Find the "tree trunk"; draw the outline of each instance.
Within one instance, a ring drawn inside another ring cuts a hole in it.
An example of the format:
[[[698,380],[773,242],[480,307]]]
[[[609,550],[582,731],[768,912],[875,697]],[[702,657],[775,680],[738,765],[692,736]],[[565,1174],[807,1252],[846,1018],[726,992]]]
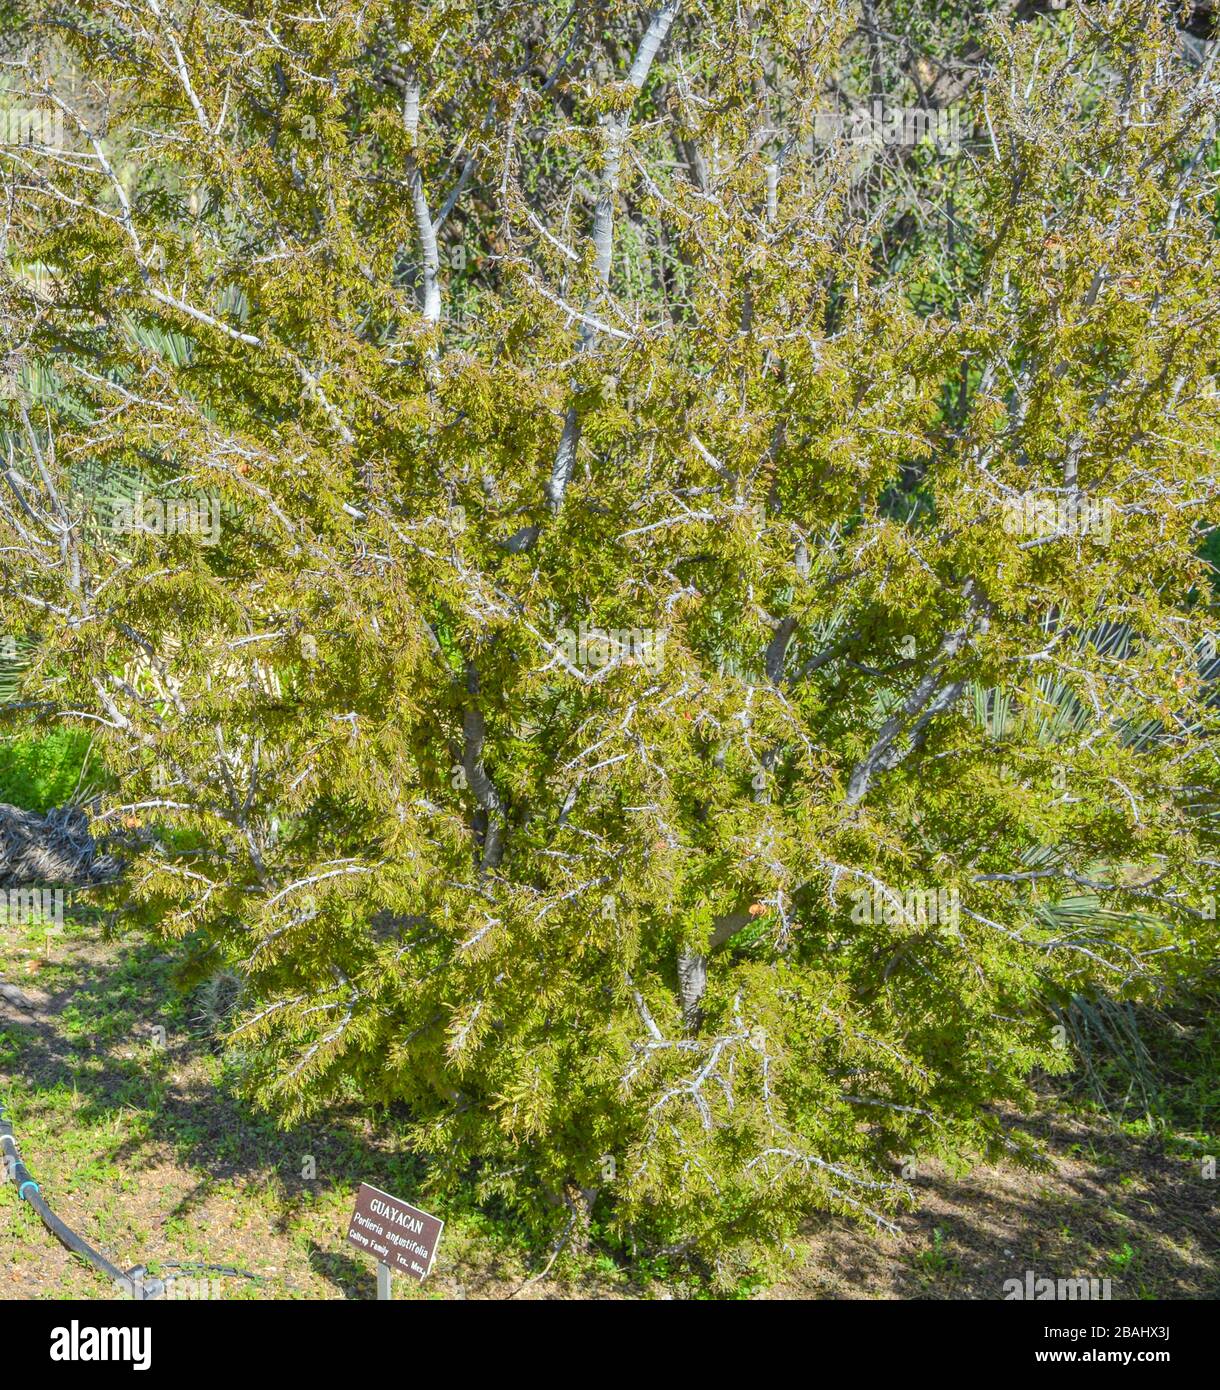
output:
[[[678,957],[678,979],[684,1029],[688,1036],[696,1034],[702,1022],[702,1011],[701,1002],[706,989],[708,960],[706,955],[684,951],[680,951]]]

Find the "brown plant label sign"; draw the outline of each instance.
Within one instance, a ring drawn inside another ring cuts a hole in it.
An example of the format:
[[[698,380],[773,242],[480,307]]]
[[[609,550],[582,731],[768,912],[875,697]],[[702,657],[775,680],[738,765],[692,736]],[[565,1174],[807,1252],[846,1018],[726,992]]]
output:
[[[420,1210],[403,1201],[367,1184],[361,1184],[347,1234],[348,1241],[363,1250],[376,1256],[380,1262],[421,1282],[430,1273],[444,1225],[443,1221]]]

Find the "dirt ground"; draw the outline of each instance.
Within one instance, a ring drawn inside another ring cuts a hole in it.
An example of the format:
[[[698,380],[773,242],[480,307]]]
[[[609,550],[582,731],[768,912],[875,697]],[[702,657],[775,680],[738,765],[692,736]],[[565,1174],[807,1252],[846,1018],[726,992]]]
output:
[[[284,1134],[231,1098],[201,1022],[172,987],[172,959],[144,942],[103,940],[96,928],[73,926],[54,936],[24,928],[0,927],[0,1091],[26,1160],[58,1214],[120,1265],[204,1262],[243,1268],[258,1279],[179,1271],[179,1297],[362,1299],[375,1297],[374,1264],[344,1240],[355,1185],[361,1180],[409,1195],[419,1179],[415,1162],[393,1139],[393,1126],[346,1114]],[[808,1224],[785,1280],[748,1296],[770,1299],[1001,1299],[1006,1280],[1035,1277],[1109,1279],[1113,1298],[1212,1299],[1220,1296],[1220,1225],[1216,1219],[1218,1180],[1205,1177],[1207,1141],[1059,1107],[1048,1094],[1046,1108],[1029,1126],[1046,1143],[1046,1172],[981,1167],[960,1176],[934,1164],[916,1178],[920,1208],[902,1219],[899,1238],[829,1217]],[[433,1276],[421,1290],[397,1281],[396,1298],[681,1298],[690,1292],[640,1280],[606,1259],[539,1280],[530,1278],[537,1261],[503,1227],[473,1208],[450,1216]],[[0,1298],[117,1298],[101,1275],[59,1246],[8,1183],[0,1188]]]

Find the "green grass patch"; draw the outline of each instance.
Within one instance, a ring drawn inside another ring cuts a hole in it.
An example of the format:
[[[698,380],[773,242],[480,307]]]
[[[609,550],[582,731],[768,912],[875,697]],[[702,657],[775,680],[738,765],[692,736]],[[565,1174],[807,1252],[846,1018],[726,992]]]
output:
[[[4,742],[0,756],[0,800],[41,814],[66,802],[80,787],[91,739],[81,731],[64,729],[37,736],[22,735]]]

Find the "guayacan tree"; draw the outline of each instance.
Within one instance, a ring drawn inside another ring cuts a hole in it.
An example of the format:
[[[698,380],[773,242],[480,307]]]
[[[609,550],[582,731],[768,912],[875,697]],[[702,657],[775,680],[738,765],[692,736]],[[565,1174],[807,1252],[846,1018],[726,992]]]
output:
[[[1141,999],[1204,967],[1214,947],[1215,777],[1210,531],[1216,520],[1215,56],[1177,31],[1180,7],[1141,0],[968,8],[885,4],[341,0],[312,12],[274,0],[48,3],[7,66],[27,127],[2,148],[5,480],[0,508],[0,624],[25,655],[8,721],[85,729],[100,776],[91,824],[127,865],[113,904],[240,971],[244,993],[230,1038],[249,1092],[292,1120],[348,1099],[403,1102],[435,1186],[467,1181],[509,1205],[540,1241],[589,1239],[687,1257],[724,1278],[779,1249],[803,1212],[819,1207],[885,1222],[907,1197],[910,1156],[1033,1152],[1014,1121],[1035,1073],[1069,1066],[1055,1003],[1092,990]]]

